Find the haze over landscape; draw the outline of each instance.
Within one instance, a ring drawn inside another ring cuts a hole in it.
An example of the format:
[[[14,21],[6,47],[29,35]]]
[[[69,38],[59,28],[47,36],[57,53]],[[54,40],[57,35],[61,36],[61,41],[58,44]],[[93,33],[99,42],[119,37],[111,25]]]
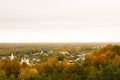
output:
[[[0,0],[0,43],[13,43],[20,42],[18,43],[27,42],[119,42],[120,40],[120,5],[120,1],[118,0],[73,0],[26,0]]]
[[[0,80],[120,80],[120,0],[0,0]]]

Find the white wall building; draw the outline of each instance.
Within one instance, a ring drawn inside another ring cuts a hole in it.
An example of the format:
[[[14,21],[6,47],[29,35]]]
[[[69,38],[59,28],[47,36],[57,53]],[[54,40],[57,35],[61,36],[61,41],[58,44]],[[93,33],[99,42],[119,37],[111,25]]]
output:
[[[10,60],[13,60],[14,58],[13,52],[10,57]]]
[[[30,63],[29,64],[29,59],[27,57],[23,57],[25,58],[22,58],[20,63],[22,64],[24,62],[29,65]]]

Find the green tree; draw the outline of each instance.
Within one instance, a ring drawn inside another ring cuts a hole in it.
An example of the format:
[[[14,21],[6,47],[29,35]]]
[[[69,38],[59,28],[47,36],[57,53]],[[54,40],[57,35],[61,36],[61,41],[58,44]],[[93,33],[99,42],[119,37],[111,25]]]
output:
[[[115,68],[111,66],[107,66],[103,69],[102,73],[102,77],[101,75],[102,79],[103,80],[116,80],[116,72],[117,72],[116,68]]]
[[[4,70],[0,70],[0,80],[7,80],[7,78],[6,74]]]
[[[14,74],[11,74],[8,79],[9,80],[16,80]]]

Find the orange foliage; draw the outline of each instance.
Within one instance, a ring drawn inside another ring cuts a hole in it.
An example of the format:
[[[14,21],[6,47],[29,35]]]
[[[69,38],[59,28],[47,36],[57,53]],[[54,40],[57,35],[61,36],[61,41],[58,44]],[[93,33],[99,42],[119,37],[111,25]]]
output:
[[[58,62],[57,58],[53,57],[49,57],[51,58],[48,58],[47,65],[48,63],[48,66],[52,67],[54,63],[57,63]]]
[[[65,57],[62,62],[62,66],[67,66],[68,65],[68,61]]]

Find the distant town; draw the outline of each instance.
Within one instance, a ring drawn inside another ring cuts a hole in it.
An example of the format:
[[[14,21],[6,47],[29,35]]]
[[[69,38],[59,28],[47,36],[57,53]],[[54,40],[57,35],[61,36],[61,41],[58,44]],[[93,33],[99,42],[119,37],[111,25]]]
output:
[[[13,60],[17,59],[22,65],[23,62],[27,64],[28,65],[32,65],[36,63],[41,63],[42,61],[40,59],[41,56],[47,57],[51,56],[51,54],[55,52],[51,51],[48,53],[44,53],[46,52],[42,51],[39,53],[34,53],[30,55],[25,55],[21,57],[20,57],[16,55],[13,54],[15,53],[11,53],[11,55],[9,56],[1,56],[2,61],[3,60],[8,59]],[[60,50],[59,55],[53,57],[59,58],[58,59],[60,64],[62,61],[60,58],[64,58],[68,59],[69,64],[74,64],[74,62],[79,61],[80,62],[84,61],[84,58],[86,54],[90,54],[88,53],[82,52],[78,53],[80,54],[70,53],[66,51],[61,51]]]

